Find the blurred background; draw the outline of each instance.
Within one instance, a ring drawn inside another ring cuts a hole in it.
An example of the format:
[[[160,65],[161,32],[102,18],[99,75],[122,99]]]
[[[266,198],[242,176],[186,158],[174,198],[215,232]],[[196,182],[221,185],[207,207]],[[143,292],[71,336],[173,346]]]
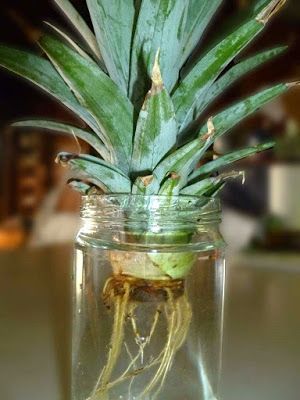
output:
[[[3,338],[0,342],[0,398],[6,400],[31,399],[66,399],[67,394],[59,394],[61,381],[66,385],[66,378],[58,378],[68,361],[59,357],[67,350],[69,322],[69,283],[72,241],[79,223],[78,215],[80,196],[65,184],[68,178],[67,171],[53,163],[58,151],[87,152],[91,150],[84,144],[63,136],[50,134],[44,131],[18,129],[10,127],[11,121],[31,117],[58,120],[79,124],[70,113],[26,82],[0,70],[0,270],[1,274],[0,305]],[[221,153],[247,145],[251,145],[274,138],[277,142],[276,149],[240,162],[235,168],[246,170],[246,183],[235,181],[229,184],[222,194],[224,211],[222,229],[228,245],[228,253],[236,269],[230,281],[229,324],[232,328],[227,338],[234,336],[241,348],[246,344],[237,335],[244,323],[245,309],[249,311],[248,316],[255,326],[258,318],[262,322],[261,331],[253,331],[252,339],[260,349],[264,335],[265,357],[260,365],[274,368],[274,360],[267,357],[271,351],[269,340],[278,350],[282,344],[282,354],[278,355],[282,368],[275,371],[267,386],[252,363],[257,364],[251,351],[244,357],[248,370],[255,375],[261,391],[255,396],[244,391],[247,382],[242,379],[233,389],[231,383],[236,371],[235,363],[241,362],[235,352],[228,351],[228,373],[224,386],[224,399],[235,400],[298,399],[300,391],[296,378],[289,370],[299,369],[296,344],[300,329],[300,323],[294,325],[300,303],[298,287],[300,266],[300,88],[295,88],[238,126],[217,145],[216,150]],[[226,92],[225,96],[208,111],[208,115],[272,83],[300,80],[300,1],[291,0],[243,56],[278,45],[286,44],[290,47],[283,55],[255,71]],[[64,20],[50,0],[0,0],[0,42],[40,52],[36,41],[46,27],[43,21],[47,20],[64,27]],[[216,28],[236,12],[243,13],[253,0],[226,0],[200,50],[217,34]],[[83,15],[87,15],[84,0],[73,0],[74,4]],[[281,386],[271,389],[276,372],[281,378]],[[13,385],[10,376],[19,376],[18,385]],[[49,357],[54,347],[57,351],[58,359]],[[254,302],[261,311],[252,309]],[[295,344],[296,348],[287,346],[287,342]],[[47,394],[38,390],[47,387]],[[287,372],[285,381],[281,374]]]

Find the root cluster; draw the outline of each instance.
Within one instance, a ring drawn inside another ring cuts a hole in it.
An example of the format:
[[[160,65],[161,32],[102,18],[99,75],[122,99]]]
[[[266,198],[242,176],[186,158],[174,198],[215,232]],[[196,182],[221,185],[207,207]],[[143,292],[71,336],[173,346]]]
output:
[[[106,363],[102,370],[89,400],[109,400],[110,391],[118,385],[127,381],[129,395],[134,385],[136,378],[145,372],[150,376],[135,398],[139,400],[155,399],[163,388],[168,372],[172,365],[175,355],[184,343],[187,336],[192,315],[191,308],[184,291],[183,281],[164,281],[160,282],[154,281],[144,281],[126,277],[118,278],[114,277],[107,281],[103,291],[104,300],[107,306],[113,310],[114,319],[108,355]],[[155,302],[155,310],[153,315],[149,316],[152,320],[150,327],[146,335],[140,335],[136,314],[137,308],[142,306],[144,301]],[[145,360],[144,354],[147,349],[152,349],[151,344],[156,333],[161,335],[160,340],[163,342],[157,353],[152,355],[149,360]],[[132,354],[124,338],[125,334],[125,327],[130,323],[130,329],[137,347],[136,354]],[[122,351],[126,351],[129,359],[128,364],[118,376],[114,377],[114,373]],[[157,328],[159,324],[165,327],[166,332],[163,337]],[[138,362],[143,366],[137,367]]]

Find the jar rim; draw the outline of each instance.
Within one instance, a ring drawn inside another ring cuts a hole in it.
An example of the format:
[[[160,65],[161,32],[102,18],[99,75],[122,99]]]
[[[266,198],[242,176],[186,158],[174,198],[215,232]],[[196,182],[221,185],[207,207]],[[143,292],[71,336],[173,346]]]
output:
[[[109,210],[132,210],[137,212],[142,212],[157,213],[161,214],[165,213],[169,215],[176,211],[180,215],[187,213],[190,217],[205,219],[207,222],[212,221],[216,222],[220,220],[221,206],[220,199],[215,197],[194,196],[186,195],[173,196],[161,195],[154,195],[128,194],[117,193],[115,194],[95,194],[82,196],[81,215],[82,219],[91,218],[96,218],[101,217],[102,212]]]

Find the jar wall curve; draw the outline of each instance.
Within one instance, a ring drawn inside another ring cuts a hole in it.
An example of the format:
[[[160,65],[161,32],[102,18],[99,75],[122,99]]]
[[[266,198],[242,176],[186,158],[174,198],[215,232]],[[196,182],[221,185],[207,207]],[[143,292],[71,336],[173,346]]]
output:
[[[173,199],[169,209],[165,203],[167,199],[137,199],[114,196],[112,206],[111,199],[93,199],[83,199],[83,226],[76,241],[73,281],[73,325],[72,400],[181,400],[185,398],[192,400],[218,400],[218,385],[221,363],[224,285],[225,279],[224,244],[218,229],[220,211],[215,202],[202,209],[198,198],[193,198],[189,208],[183,199]],[[98,210],[99,204],[110,209]]]

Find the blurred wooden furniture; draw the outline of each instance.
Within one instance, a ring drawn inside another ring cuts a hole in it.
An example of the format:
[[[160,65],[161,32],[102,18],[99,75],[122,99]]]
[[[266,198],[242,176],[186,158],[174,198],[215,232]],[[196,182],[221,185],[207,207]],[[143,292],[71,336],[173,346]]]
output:
[[[26,235],[24,229],[22,225],[18,219],[12,219],[6,221],[0,225],[0,250],[11,250],[19,247],[24,244],[26,239]]]

